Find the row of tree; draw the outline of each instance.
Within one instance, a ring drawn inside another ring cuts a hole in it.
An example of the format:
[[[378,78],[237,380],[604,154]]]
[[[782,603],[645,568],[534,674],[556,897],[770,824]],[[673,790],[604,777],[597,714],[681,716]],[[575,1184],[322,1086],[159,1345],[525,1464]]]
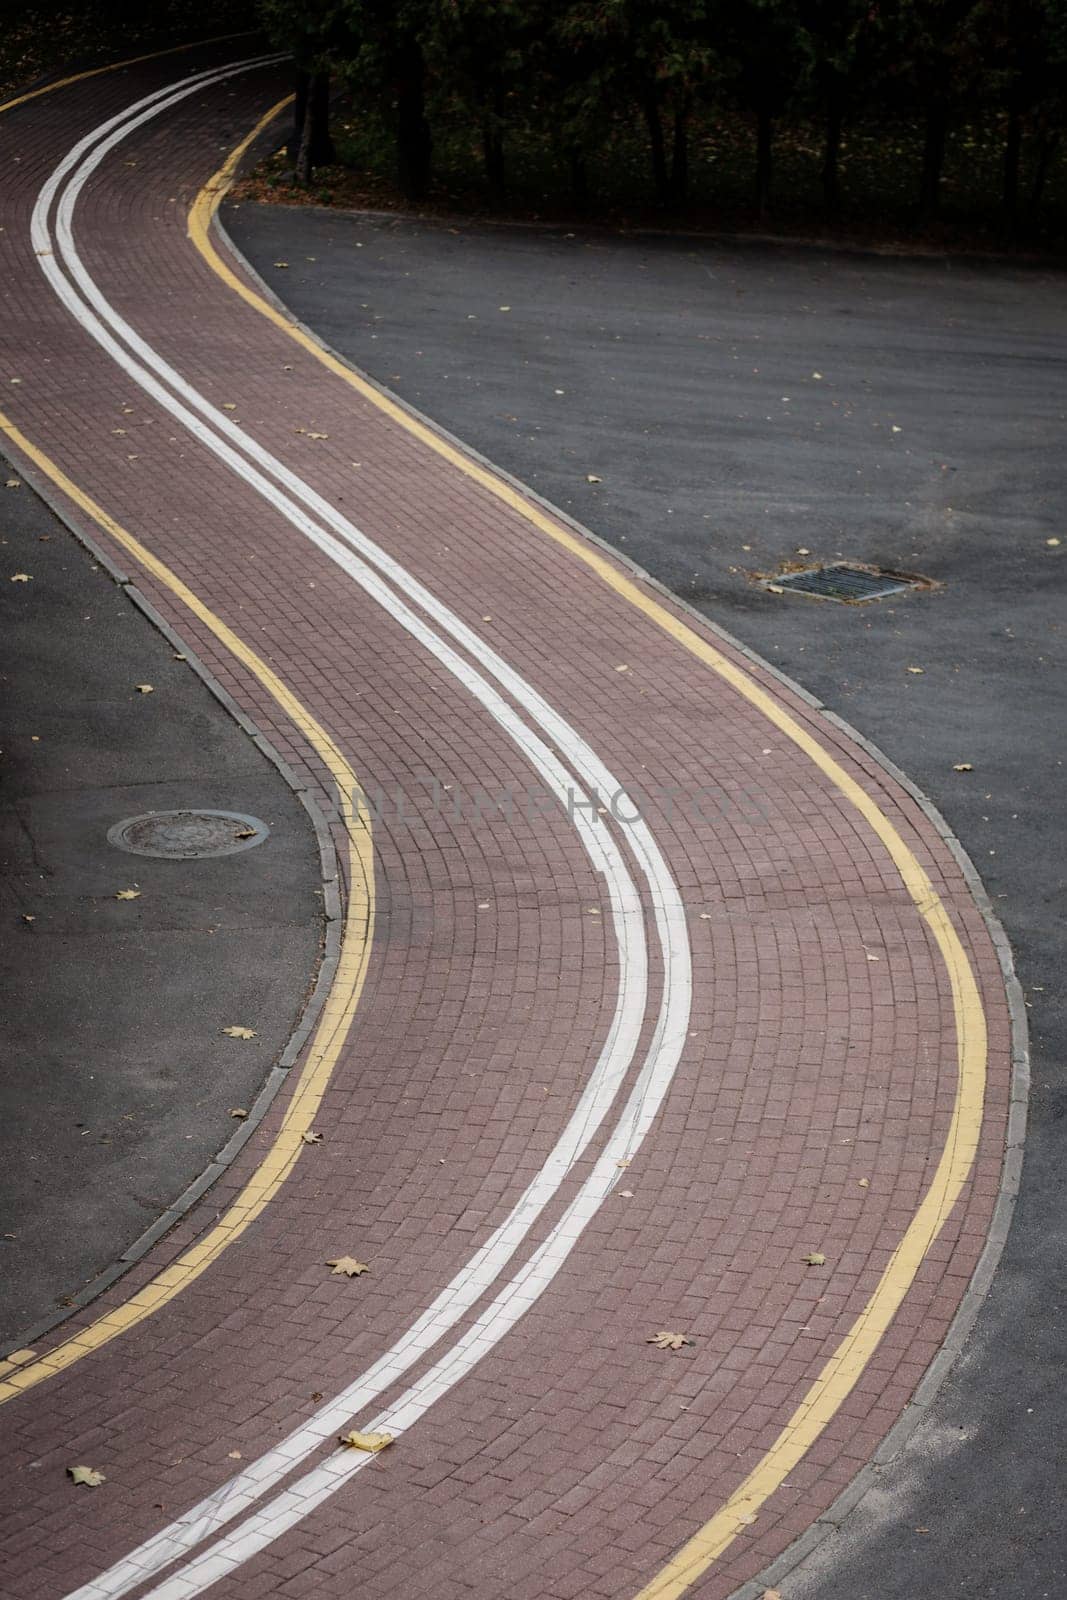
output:
[[[397,179],[408,198],[422,197],[431,181],[435,131],[464,122],[478,140],[487,184],[498,195],[506,186],[509,145],[534,135],[550,140],[578,202],[588,194],[590,162],[635,122],[643,130],[654,194],[663,206],[684,204],[688,191],[692,129],[711,113],[744,116],[755,126],[754,203],[762,216],[770,209],[775,133],[783,119],[799,116],[822,123],[822,196],[830,214],[841,205],[841,145],[852,118],[922,124],[922,158],[917,207],[925,219],[937,215],[948,136],[955,121],[982,119],[1003,128],[1003,212],[1009,228],[1038,204],[1067,120],[1067,0],[259,0],[264,26],[274,42],[294,53],[301,88],[292,154],[302,178],[333,156],[326,122],[331,81],[344,84],[363,115],[372,110],[390,128],[395,142]],[[1021,192],[1025,148],[1028,195]]]

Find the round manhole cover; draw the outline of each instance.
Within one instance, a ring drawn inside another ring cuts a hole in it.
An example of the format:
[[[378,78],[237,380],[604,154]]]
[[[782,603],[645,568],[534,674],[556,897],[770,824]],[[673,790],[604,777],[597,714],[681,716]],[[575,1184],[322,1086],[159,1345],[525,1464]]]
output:
[[[267,825],[255,817],[224,811],[193,809],[147,813],[123,820],[109,829],[107,836],[109,842],[125,851],[139,855],[170,859],[194,859],[220,856],[246,850],[262,843],[270,833]]]

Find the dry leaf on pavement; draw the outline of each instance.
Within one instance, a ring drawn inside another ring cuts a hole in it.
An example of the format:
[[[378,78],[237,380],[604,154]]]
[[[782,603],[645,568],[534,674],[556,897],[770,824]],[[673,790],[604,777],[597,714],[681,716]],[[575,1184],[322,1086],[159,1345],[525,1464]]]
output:
[[[964,762],[962,763],[953,764],[953,770],[957,772],[968,772],[973,771],[973,764]]]
[[[354,1431],[340,1435],[338,1441],[344,1447],[372,1453],[377,1453],[393,1442],[393,1436],[386,1433],[366,1433]]]
[[[129,901],[137,898],[141,896],[141,890],[134,888],[123,889],[117,892],[114,897],[118,900]]]
[[[246,1108],[240,1107],[234,1107],[229,1109],[229,1115],[234,1118],[243,1120],[247,1118],[249,1113]]]
[[[243,1026],[235,1025],[225,1027],[221,1030],[224,1035],[237,1039],[247,1040],[256,1037],[255,1031]]]
[[[333,1276],[340,1274],[350,1277],[358,1276],[370,1270],[368,1265],[349,1256],[343,1256],[329,1261],[325,1264],[331,1267]]]
[[[154,692],[154,686],[147,683],[135,685],[136,691],[141,694],[149,694]]]
[[[82,1485],[90,1487],[96,1487],[105,1482],[105,1475],[96,1469],[83,1465],[70,1466],[66,1469],[68,1474],[76,1485]]]
[[[807,1264],[814,1266],[820,1266],[825,1264],[826,1260],[825,1255],[819,1252],[810,1252],[801,1258]]]
[[[11,576],[10,581],[14,582],[25,583],[32,581],[31,575],[23,573],[16,573]]]
[[[684,1346],[693,1344],[693,1340],[681,1333],[663,1330],[648,1338],[646,1342],[651,1343],[664,1350],[679,1350]]]
[[[322,1134],[314,1131],[306,1131],[301,1134],[302,1141],[306,1144],[319,1144],[325,1141]]]

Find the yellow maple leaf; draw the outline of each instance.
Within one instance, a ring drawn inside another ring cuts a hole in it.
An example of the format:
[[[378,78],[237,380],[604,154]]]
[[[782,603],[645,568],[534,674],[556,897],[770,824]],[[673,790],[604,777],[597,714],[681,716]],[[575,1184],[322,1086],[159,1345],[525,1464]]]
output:
[[[104,1474],[96,1469],[83,1465],[76,1465],[67,1467],[67,1472],[75,1484],[91,1487],[96,1487],[106,1481]]]
[[[235,1025],[225,1027],[221,1030],[224,1035],[237,1039],[247,1040],[256,1037],[255,1031],[243,1026]]]
[[[646,1342],[651,1343],[664,1350],[678,1350],[685,1346],[693,1344],[693,1340],[683,1334],[667,1330],[663,1330],[648,1338]]]
[[[340,1435],[338,1441],[343,1447],[373,1453],[379,1452],[393,1442],[393,1436],[386,1433],[376,1433],[353,1431]]]
[[[119,900],[128,901],[138,898],[141,894],[141,890],[134,888],[127,888],[119,891],[115,894],[115,898]]]

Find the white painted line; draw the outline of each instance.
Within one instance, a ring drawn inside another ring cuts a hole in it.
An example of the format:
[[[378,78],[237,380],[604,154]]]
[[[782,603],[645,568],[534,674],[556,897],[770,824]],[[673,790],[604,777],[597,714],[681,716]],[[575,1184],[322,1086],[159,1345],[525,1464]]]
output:
[[[568,770],[480,673],[436,634],[383,580],[382,573],[476,658],[558,745],[588,788],[614,794],[621,786],[588,746],[529,684],[384,551],[196,392],[118,317],[84,269],[72,233],[73,209],[82,185],[104,156],[125,135],[199,86],[187,85],[165,100],[154,94],[95,131],[108,136],[82,161],[95,136],[87,136],[65,157],[41,192],[33,217],[34,248],[51,285],[71,314],[138,384],[346,572],[462,683],[515,741],[563,806],[574,787]],[[269,1490],[395,1381],[461,1318],[495,1281],[602,1122],[631,1062],[647,1001],[647,967],[641,902],[612,836],[591,811],[571,815],[589,855],[607,879],[622,973],[615,1019],[594,1072],[552,1153],[508,1218],[390,1351],[287,1439],[101,1577],[75,1592],[79,1600],[113,1600],[199,1543]],[[426,1410],[502,1337],[550,1282],[618,1175],[616,1161],[643,1139],[671,1080],[687,1033],[692,972],[684,913],[676,887],[648,828],[638,821],[628,836],[649,885],[664,962],[663,999],[648,1056],[606,1153],[555,1230],[469,1331],[401,1403]],[[85,300],[68,280],[51,252],[48,211],[64,177],[77,167],[57,212],[57,243],[62,260]],[[298,498],[346,539],[347,549],[300,509]],[[152,375],[158,374],[211,423],[207,427]],[[282,493],[236,451],[258,460],[289,493]],[[105,321],[144,359],[136,361],[112,338]]]

